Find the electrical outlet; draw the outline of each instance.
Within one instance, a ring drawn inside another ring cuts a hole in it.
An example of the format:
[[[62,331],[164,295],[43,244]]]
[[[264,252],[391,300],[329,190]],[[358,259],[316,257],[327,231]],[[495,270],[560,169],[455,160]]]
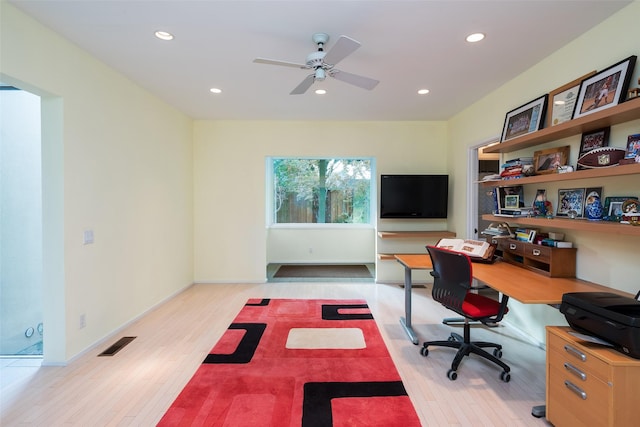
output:
[[[81,314],[79,317],[79,328],[81,329],[86,327],[86,316],[85,314]]]
[[[83,231],[83,243],[84,245],[93,244],[94,242],[94,233],[92,229],[88,229]]]

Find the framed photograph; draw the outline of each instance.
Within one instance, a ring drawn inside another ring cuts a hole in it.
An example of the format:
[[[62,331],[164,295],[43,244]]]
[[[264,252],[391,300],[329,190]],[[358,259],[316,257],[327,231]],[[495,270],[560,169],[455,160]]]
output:
[[[583,217],[585,192],[585,188],[579,188],[575,189],[558,189],[558,205],[556,215],[559,216],[581,218]]]
[[[615,106],[624,101],[634,68],[637,56],[633,55],[586,79],[581,82],[580,88],[573,115],[573,119],[579,118],[592,113]]]
[[[565,166],[568,162],[570,146],[565,146],[563,147],[557,147],[544,150],[541,150],[534,152],[534,170],[535,174],[544,174],[555,173],[560,166]]]
[[[498,210],[505,209],[518,209],[524,207],[524,188],[521,184],[517,186],[498,187]],[[508,207],[507,204],[510,206],[515,206],[513,207]]]
[[[640,162],[640,134],[635,134],[633,135],[629,135],[628,138],[627,147],[624,159],[630,159],[636,162]]]
[[[505,195],[505,204],[504,208],[507,209],[517,209],[520,207],[519,204],[519,195]]]
[[[638,198],[633,196],[616,196],[612,197],[606,197],[605,199],[603,211],[604,218],[605,220],[619,222],[622,217],[623,211],[622,207],[625,201],[632,199],[633,200],[638,200]]]
[[[582,134],[580,149],[578,157],[579,159],[585,154],[594,149],[603,147],[608,146],[609,139],[610,127],[604,128]],[[578,163],[577,169],[585,169],[585,167]]]
[[[572,119],[576,101],[580,87],[582,81],[596,74],[595,70],[577,79],[562,86],[549,93],[549,106],[545,123],[545,127],[551,127],[563,123]]]
[[[548,94],[545,95],[511,111],[506,114],[501,140],[503,142],[541,129],[544,123]]]

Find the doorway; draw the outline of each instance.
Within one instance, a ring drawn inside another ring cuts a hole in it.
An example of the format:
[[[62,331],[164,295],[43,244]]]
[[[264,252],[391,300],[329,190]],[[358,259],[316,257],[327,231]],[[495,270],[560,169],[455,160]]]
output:
[[[41,122],[41,100],[39,96],[12,86],[0,84],[0,118],[2,138],[0,142],[0,182],[1,226],[0,251],[0,357],[42,357],[44,328],[43,315],[43,291],[42,280],[43,248]]]

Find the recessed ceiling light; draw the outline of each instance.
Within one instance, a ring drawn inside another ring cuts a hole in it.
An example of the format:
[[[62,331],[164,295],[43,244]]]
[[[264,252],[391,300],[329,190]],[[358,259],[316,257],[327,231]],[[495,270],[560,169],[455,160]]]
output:
[[[211,88],[210,91],[211,92],[215,94],[218,94],[222,92],[222,90],[218,88]]]
[[[430,91],[427,89],[420,89],[419,91],[418,89],[418,94],[423,95],[428,94]]]
[[[466,41],[472,43],[480,41],[484,39],[485,38],[485,34],[481,33],[473,33],[466,37]]]
[[[319,95],[323,95],[326,94],[326,90],[324,89],[319,89],[315,90],[315,93]]]
[[[164,31],[156,31],[155,34],[156,37],[162,40],[166,40],[167,41],[171,40],[175,37],[172,34]]]

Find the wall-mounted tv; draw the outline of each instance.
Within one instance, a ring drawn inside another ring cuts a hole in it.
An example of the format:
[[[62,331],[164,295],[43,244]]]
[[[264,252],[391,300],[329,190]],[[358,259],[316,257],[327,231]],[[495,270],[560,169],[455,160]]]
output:
[[[448,196],[448,175],[381,175],[380,198],[380,218],[447,218]]]

